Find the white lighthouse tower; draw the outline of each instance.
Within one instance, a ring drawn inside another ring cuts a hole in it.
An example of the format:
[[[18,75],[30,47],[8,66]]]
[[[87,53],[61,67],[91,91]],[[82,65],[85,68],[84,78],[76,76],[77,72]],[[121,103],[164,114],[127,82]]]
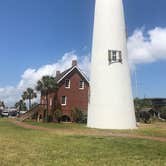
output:
[[[88,111],[88,127],[104,129],[132,129],[136,128],[136,124],[131,86],[130,74],[128,65],[127,52],[126,29],[125,24],[123,4],[122,0],[96,0],[95,11],[94,32],[93,37],[92,60],[91,69],[90,92],[90,99]]]

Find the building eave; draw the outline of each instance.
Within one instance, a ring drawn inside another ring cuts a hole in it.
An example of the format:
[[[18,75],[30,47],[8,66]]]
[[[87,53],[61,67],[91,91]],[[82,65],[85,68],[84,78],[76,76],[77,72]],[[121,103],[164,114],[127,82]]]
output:
[[[57,81],[58,84],[69,74],[75,69],[77,69],[86,81],[89,83],[89,79],[88,78],[84,73],[85,72],[82,72],[80,68],[77,66],[73,66],[66,74]]]

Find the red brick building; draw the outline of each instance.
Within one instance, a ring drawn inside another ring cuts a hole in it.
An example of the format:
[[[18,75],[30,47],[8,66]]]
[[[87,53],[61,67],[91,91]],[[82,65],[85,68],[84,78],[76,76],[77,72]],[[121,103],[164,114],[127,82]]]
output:
[[[62,119],[69,121],[72,121],[71,114],[71,110],[75,108],[81,109],[83,111],[87,111],[88,107],[88,99],[89,83],[88,79],[85,74],[81,71],[77,65],[77,61],[75,59],[73,62],[72,60],[72,64],[71,68],[68,69],[61,73],[58,70],[56,73],[56,77],[55,79],[58,86],[58,88],[56,91],[49,94],[49,100],[48,98],[49,108],[49,114],[59,108],[59,106],[62,111],[62,115],[63,113]],[[41,104],[46,104],[46,101],[44,96],[41,96]]]

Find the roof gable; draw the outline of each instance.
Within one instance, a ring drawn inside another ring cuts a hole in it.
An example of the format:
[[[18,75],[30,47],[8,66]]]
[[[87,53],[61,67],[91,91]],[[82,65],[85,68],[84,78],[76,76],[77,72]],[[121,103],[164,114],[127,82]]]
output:
[[[82,77],[89,83],[89,81],[87,77],[81,70],[82,69],[80,69],[76,66],[74,66],[70,68],[61,73],[60,76],[55,78],[57,83],[59,84],[63,79],[65,79],[75,68],[79,73],[79,75],[80,73]]]

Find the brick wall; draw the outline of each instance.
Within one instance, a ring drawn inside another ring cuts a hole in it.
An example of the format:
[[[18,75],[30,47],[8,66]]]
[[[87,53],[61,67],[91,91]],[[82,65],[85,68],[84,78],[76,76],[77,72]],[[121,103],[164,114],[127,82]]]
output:
[[[55,92],[49,94],[49,111],[51,114],[51,109],[55,109],[56,111],[56,106],[59,104],[63,113],[63,115],[67,115],[67,116],[71,117],[71,110],[75,108],[78,108],[84,111],[87,111],[88,107],[88,98],[89,84],[83,76],[79,73],[77,69],[74,69],[71,73],[62,80],[58,86],[59,86],[58,90],[57,91],[57,95]],[[67,102],[65,106],[63,105],[61,105],[62,100],[62,96],[66,96],[67,98]],[[68,79],[70,80],[70,88],[65,88],[65,80]],[[83,80],[84,82],[84,89],[80,89],[80,81]],[[41,102],[42,104],[46,104],[45,97],[42,96],[41,98]],[[52,106],[51,104],[52,102]]]
[[[88,95],[89,85],[85,79],[79,73],[74,70],[73,72],[72,72],[61,82],[60,87],[58,91],[57,98],[58,96],[58,102],[61,103],[61,100],[62,96],[66,96],[67,98],[67,105],[65,106],[61,106],[63,113],[69,115],[71,114],[71,110],[75,108],[78,108],[84,111],[87,111],[88,107]],[[65,88],[65,81],[66,79],[70,79],[70,87],[69,89]],[[85,83],[84,89],[79,89],[80,82],[82,79]]]

